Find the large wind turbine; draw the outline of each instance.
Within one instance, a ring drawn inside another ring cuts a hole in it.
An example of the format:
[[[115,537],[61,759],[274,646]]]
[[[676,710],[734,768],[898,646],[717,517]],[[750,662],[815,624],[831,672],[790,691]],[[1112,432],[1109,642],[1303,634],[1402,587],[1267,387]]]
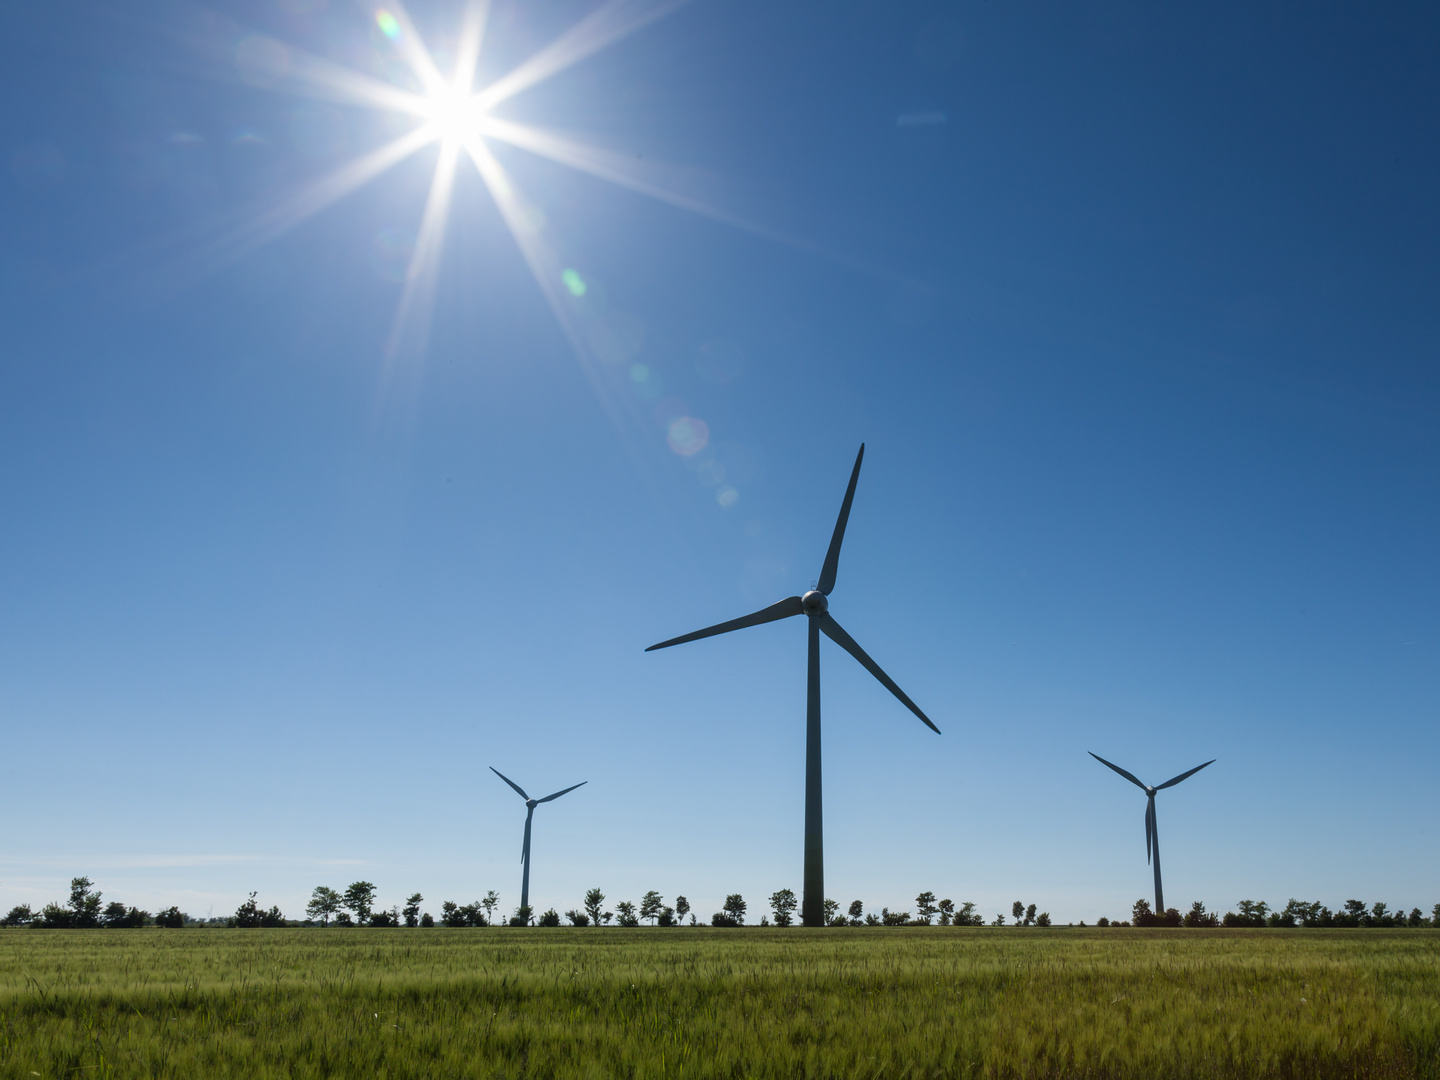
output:
[[[802,909],[803,926],[824,926],[824,901],[819,634],[823,632],[856,659],[922,721],[938,734],[939,730],[886,673],[860,647],[828,612],[828,596],[835,584],[840,551],[864,453],[863,443],[857,457],[816,587],[800,596],[789,597],[760,611],[650,646],[646,652],[802,614],[809,616],[804,869]]]
[[[540,799],[533,799],[518,785],[502,774],[492,766],[491,770],[526,801],[527,811],[521,857],[523,866],[521,908],[528,909],[528,889],[529,885],[531,829],[533,814],[537,805],[552,801],[588,782],[584,781]]]
[[[1158,791],[1175,785],[1212,763],[1215,759],[1193,768],[1157,786],[1146,785],[1132,774],[1116,765],[1090,752],[1091,756],[1147,792],[1146,828],[1147,860],[1153,863],[1155,892],[1155,913],[1162,916],[1165,910],[1163,899],[1155,801],[1155,796]]]

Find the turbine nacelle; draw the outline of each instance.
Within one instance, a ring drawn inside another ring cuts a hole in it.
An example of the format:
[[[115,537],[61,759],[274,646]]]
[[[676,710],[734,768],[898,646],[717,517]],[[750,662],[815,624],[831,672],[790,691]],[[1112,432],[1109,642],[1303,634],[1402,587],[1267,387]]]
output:
[[[804,613],[808,615],[822,615],[828,612],[828,596],[816,589],[812,589],[803,594],[801,598],[801,603]]]

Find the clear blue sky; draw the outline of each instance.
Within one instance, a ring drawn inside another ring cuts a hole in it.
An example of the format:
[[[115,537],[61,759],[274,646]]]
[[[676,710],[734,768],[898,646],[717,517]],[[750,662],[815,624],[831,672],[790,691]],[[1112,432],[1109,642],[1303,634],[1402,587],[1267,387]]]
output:
[[[422,121],[304,92],[304,56],[412,86],[372,7],[320,0],[114,5],[67,0],[14,9],[0,125],[0,731],[0,907],[61,898],[72,875],[89,874],[111,899],[224,915],[250,891],[296,916],[313,885],[374,880],[382,903],[518,897],[523,806],[487,765],[539,793],[590,783],[536,813],[533,903],[569,908],[594,884],[615,899],[684,893],[704,916],[735,890],[752,901],[801,883],[805,627],[799,619],[649,655],[644,646],[803,591],[817,575],[857,446],[868,445],[832,611],[945,732],[934,736],[829,641],[824,643],[827,893],[902,908],[923,888],[996,912],[1023,898],[1065,921],[1119,916],[1152,890],[1143,850],[1143,795],[1085,755],[1097,752],[1155,783],[1212,757],[1217,763],[1158,800],[1168,902],[1359,898],[1427,909],[1440,898],[1436,853],[1440,603],[1440,74],[1434,5],[696,2],[673,10],[494,106],[493,117],[585,145],[612,175],[676,197],[667,203],[486,135],[537,274],[470,159],[460,156],[440,260],[418,277],[404,335],[393,335],[411,249],[441,151],[435,143],[307,217],[278,213],[320,181]],[[496,1],[474,83],[483,88],[593,14],[587,0]],[[415,1],[412,26],[448,73],[463,19],[458,3]],[[645,21],[638,2],[588,25]]]

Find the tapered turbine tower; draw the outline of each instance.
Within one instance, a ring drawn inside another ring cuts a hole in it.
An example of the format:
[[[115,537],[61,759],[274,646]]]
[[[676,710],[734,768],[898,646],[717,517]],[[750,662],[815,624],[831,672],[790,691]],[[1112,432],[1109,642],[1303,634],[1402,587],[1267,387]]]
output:
[[[1162,886],[1155,798],[1158,791],[1175,785],[1211,764],[1215,759],[1193,768],[1159,785],[1152,787],[1143,783],[1132,774],[1116,765],[1090,752],[1091,756],[1147,792],[1146,829],[1147,860],[1153,864],[1156,914],[1161,915],[1165,910]]]
[[[530,850],[532,822],[534,811],[537,805],[552,801],[589,782],[585,781],[539,799],[533,799],[518,785],[502,774],[492,766],[491,770],[526,801],[527,810],[522,847],[521,860],[523,865],[521,907],[528,909],[528,894],[530,867]]]
[[[822,632],[848,652],[923,722],[939,735],[939,729],[838,623],[828,612],[828,597],[835,585],[840,551],[865,451],[861,445],[816,587],[800,596],[792,596],[755,613],[652,645],[646,652],[802,614],[808,617],[808,666],[804,865],[802,923],[806,926],[824,926],[824,897],[819,636]]]

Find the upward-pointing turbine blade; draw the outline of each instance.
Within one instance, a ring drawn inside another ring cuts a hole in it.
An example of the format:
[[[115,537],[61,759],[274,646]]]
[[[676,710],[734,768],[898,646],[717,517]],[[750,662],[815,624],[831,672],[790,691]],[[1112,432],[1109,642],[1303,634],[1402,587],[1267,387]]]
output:
[[[1092,752],[1088,752],[1093,757],[1127,779],[1143,790],[1149,790],[1144,784],[1132,774],[1116,765],[1096,755]]]
[[[536,800],[537,804],[551,801],[589,782],[585,781],[562,790],[540,799]]]
[[[804,608],[800,597],[792,596],[758,612],[658,643],[649,647],[644,651],[651,651],[752,626],[775,621],[803,613]]]
[[[520,796],[528,801],[529,797],[527,793],[518,785],[502,774],[492,766],[490,769],[520,795]]]
[[[848,634],[827,612],[819,616],[820,627],[823,632],[853,656],[879,681],[923,722],[939,735],[939,730],[923,712]]]
[[[1214,762],[1215,759],[1189,770],[1157,786],[1155,790],[1158,790],[1175,785]]]
[[[853,468],[852,473],[816,588],[819,592],[828,595],[834,587],[838,568],[838,561],[863,458],[864,444],[862,443]]]

